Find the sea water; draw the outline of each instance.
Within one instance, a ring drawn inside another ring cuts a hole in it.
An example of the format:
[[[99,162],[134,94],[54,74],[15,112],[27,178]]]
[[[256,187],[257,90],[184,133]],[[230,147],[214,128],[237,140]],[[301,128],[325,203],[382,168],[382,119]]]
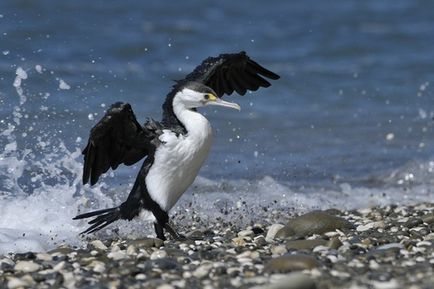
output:
[[[189,214],[193,210],[205,217],[234,217],[239,209],[248,208],[247,217],[254,219],[267,208],[295,213],[335,207],[342,209],[363,208],[376,205],[434,202],[434,96],[433,3],[420,1],[335,1],[331,4],[322,1],[224,2],[184,1],[182,7],[169,3],[142,1],[82,1],[1,1],[0,10],[0,253],[50,249],[62,244],[81,245],[80,231],[86,229],[86,222],[71,220],[78,213],[119,205],[126,198],[140,166],[121,167],[115,172],[110,171],[93,187],[81,183],[83,157],[80,152],[86,144],[89,131],[113,102],[130,102],[139,121],[144,122],[148,116],[160,120],[162,103],[174,80],[182,77],[208,56],[245,50],[252,58],[282,76],[269,87],[240,97],[235,95],[226,98],[241,104],[242,112],[208,107],[200,110],[211,121],[214,131],[214,142],[211,153],[198,178],[174,208],[172,214]],[[117,228],[116,234],[131,238],[153,234],[150,218],[133,222],[119,222],[101,233],[103,237]]]

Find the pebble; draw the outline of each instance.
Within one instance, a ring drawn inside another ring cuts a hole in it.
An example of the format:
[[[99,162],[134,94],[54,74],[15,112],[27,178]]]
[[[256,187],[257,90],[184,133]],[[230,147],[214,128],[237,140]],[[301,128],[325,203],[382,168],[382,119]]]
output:
[[[60,261],[62,262],[57,263],[53,268],[54,271],[58,271],[62,270],[65,266],[66,262],[64,261]]]
[[[288,252],[287,248],[283,245],[278,245],[276,246],[272,246],[271,249],[271,253],[274,255],[282,255]]]
[[[198,240],[203,239],[204,235],[202,231],[200,230],[195,230],[191,232],[190,231],[187,235],[186,234],[187,238],[194,240]]]
[[[137,280],[146,280],[147,278],[147,276],[145,274],[141,273],[140,273],[136,275],[135,278]]]
[[[31,261],[18,261],[15,266],[14,269],[17,271],[25,272],[26,273],[30,272],[34,272],[40,269],[40,265],[37,264]]]
[[[93,271],[100,273],[102,273],[104,272],[106,268],[105,269],[105,265],[104,263],[100,261],[95,260],[93,261],[88,265],[93,269]]]
[[[267,234],[265,238],[266,241],[271,242],[275,237],[277,232],[285,226],[281,224],[274,224],[269,227]]]
[[[331,238],[327,244],[327,246],[331,248],[331,249],[335,249],[335,250],[340,248],[343,244],[340,240],[339,238],[335,237]]]
[[[98,240],[94,240],[89,243],[94,247],[94,248],[99,250],[106,251],[108,248],[102,241]]]
[[[255,237],[253,241],[256,245],[261,247],[267,245],[267,242],[264,236],[259,236]]]
[[[421,218],[423,222],[429,224],[433,224],[434,222],[434,212],[432,213],[430,213],[423,216]]]
[[[396,249],[401,250],[399,249],[404,249],[404,245],[400,243],[390,243],[388,244],[382,245],[377,247],[376,250],[383,250]]]
[[[432,246],[432,242],[426,241],[421,241],[417,243],[416,246],[418,247],[425,246],[429,247]]]
[[[243,230],[239,232],[238,235],[240,237],[254,236],[254,232],[251,230]]]
[[[49,254],[45,253],[38,253],[37,255],[36,253],[36,257],[38,260],[45,261],[51,261],[53,257]]]
[[[112,259],[116,261],[128,258],[128,254],[127,256],[126,252],[122,251],[114,251],[110,252],[107,256],[107,257]]]
[[[11,266],[14,266],[15,264],[11,259],[7,258],[2,258],[4,259],[0,259],[0,264],[3,264],[1,263],[7,264]]]
[[[246,242],[245,237],[237,237],[232,239],[232,243],[236,246],[242,246],[246,245]]]
[[[373,229],[384,228],[385,226],[384,222],[382,221],[378,221],[376,222],[372,222],[364,225],[360,225],[355,229],[359,232],[364,232]]]
[[[127,248],[126,253],[129,255],[136,255],[137,253],[137,248],[133,245],[129,245]]]
[[[27,282],[18,278],[12,277],[8,280],[7,287],[10,289],[14,289],[27,287],[31,285]]]
[[[158,250],[154,252],[150,255],[150,259],[153,260],[164,258],[166,258],[168,255],[166,251],[162,250]]]
[[[413,228],[420,225],[424,222],[422,219],[418,218],[412,218],[408,220],[404,225],[405,227],[409,228]]]
[[[253,288],[257,289],[310,288],[362,289],[373,288],[385,289],[398,288],[421,289],[433,287],[432,269],[434,265],[434,226],[427,223],[434,207],[431,203],[417,210],[411,206],[374,207],[367,210],[336,212],[332,210],[314,212],[290,219],[286,226],[276,223],[289,217],[287,212],[268,211],[261,224],[250,223],[239,227],[237,222],[220,221],[205,225],[199,225],[192,219],[187,222],[189,227],[179,228],[187,235],[196,237],[182,241],[177,241],[170,238],[164,242],[155,238],[123,239],[113,236],[111,241],[92,240],[85,248],[62,246],[48,253],[30,252],[0,256],[0,288],[80,288],[115,289],[123,287],[164,289],[209,288]],[[311,221],[326,213],[331,219],[337,218],[345,224],[342,228],[328,231],[331,227],[319,226]],[[284,240],[275,238],[274,226],[280,230],[285,227],[292,234]],[[21,261],[39,266],[36,271],[29,272],[19,271]],[[296,223],[297,218],[303,219],[302,226]],[[266,228],[267,238],[260,234],[265,234],[262,228]],[[297,235],[301,232],[308,235]]]
[[[193,276],[199,279],[201,279],[208,275],[208,274],[210,270],[213,266],[213,264],[211,263],[207,264],[203,264],[200,266],[193,272]]]

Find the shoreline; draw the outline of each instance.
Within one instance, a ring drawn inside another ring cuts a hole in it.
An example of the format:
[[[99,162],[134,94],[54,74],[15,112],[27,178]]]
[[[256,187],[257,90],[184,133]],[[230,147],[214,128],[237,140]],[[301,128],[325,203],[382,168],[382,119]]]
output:
[[[85,248],[72,247],[64,245],[48,252],[11,253],[0,257],[0,288],[155,288],[162,289],[185,288],[382,288],[430,288],[434,282],[434,203],[422,203],[415,205],[393,205],[346,211],[334,209],[310,212],[297,217],[283,211],[263,213],[262,221],[242,228],[229,222],[218,220],[202,222],[199,218],[190,222],[183,220],[177,224],[181,232],[186,232],[187,241],[168,240],[164,242],[156,238],[126,239],[89,239]]]

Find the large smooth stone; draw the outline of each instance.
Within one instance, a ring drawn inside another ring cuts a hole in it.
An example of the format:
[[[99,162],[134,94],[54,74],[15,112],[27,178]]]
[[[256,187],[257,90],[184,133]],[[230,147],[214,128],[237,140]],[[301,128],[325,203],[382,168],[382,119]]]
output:
[[[273,272],[284,273],[294,271],[298,271],[307,269],[309,270],[317,267],[322,264],[315,258],[309,255],[301,254],[296,254],[294,255],[286,255],[279,257],[273,259],[269,261],[264,270],[267,272]]]
[[[355,226],[343,218],[331,215],[322,211],[314,211],[309,213],[293,218],[289,220],[286,226],[279,230],[276,234],[276,238],[301,237],[305,237],[309,236],[313,234],[320,234],[336,230],[337,229],[351,229]]]

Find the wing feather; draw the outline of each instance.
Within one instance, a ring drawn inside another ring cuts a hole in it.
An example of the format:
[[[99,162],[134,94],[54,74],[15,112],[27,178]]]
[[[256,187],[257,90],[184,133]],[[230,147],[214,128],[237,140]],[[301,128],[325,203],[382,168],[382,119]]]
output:
[[[266,79],[278,80],[280,76],[258,64],[258,63],[249,58],[246,53],[243,51],[239,53],[229,54],[222,54],[216,57],[209,57],[206,59],[189,74],[183,81],[193,81],[200,82],[212,88],[220,98],[225,94],[230,95],[235,91],[243,96],[247,90],[256,90],[260,87],[269,87],[271,84]]]
[[[233,84],[234,84],[234,88],[237,93],[241,95],[245,95],[246,91],[247,93],[247,88],[245,84],[240,81],[239,77],[239,73],[236,71],[231,71],[230,78],[231,79]]]
[[[87,146],[83,149],[84,160],[83,181],[84,185],[90,181],[91,185],[95,184],[103,173],[107,172],[110,168],[114,170],[121,164],[131,165],[148,155],[150,151],[154,148],[154,141],[155,133],[147,128],[140,125],[137,120],[129,104],[119,102],[112,105],[101,120],[92,128]]]

